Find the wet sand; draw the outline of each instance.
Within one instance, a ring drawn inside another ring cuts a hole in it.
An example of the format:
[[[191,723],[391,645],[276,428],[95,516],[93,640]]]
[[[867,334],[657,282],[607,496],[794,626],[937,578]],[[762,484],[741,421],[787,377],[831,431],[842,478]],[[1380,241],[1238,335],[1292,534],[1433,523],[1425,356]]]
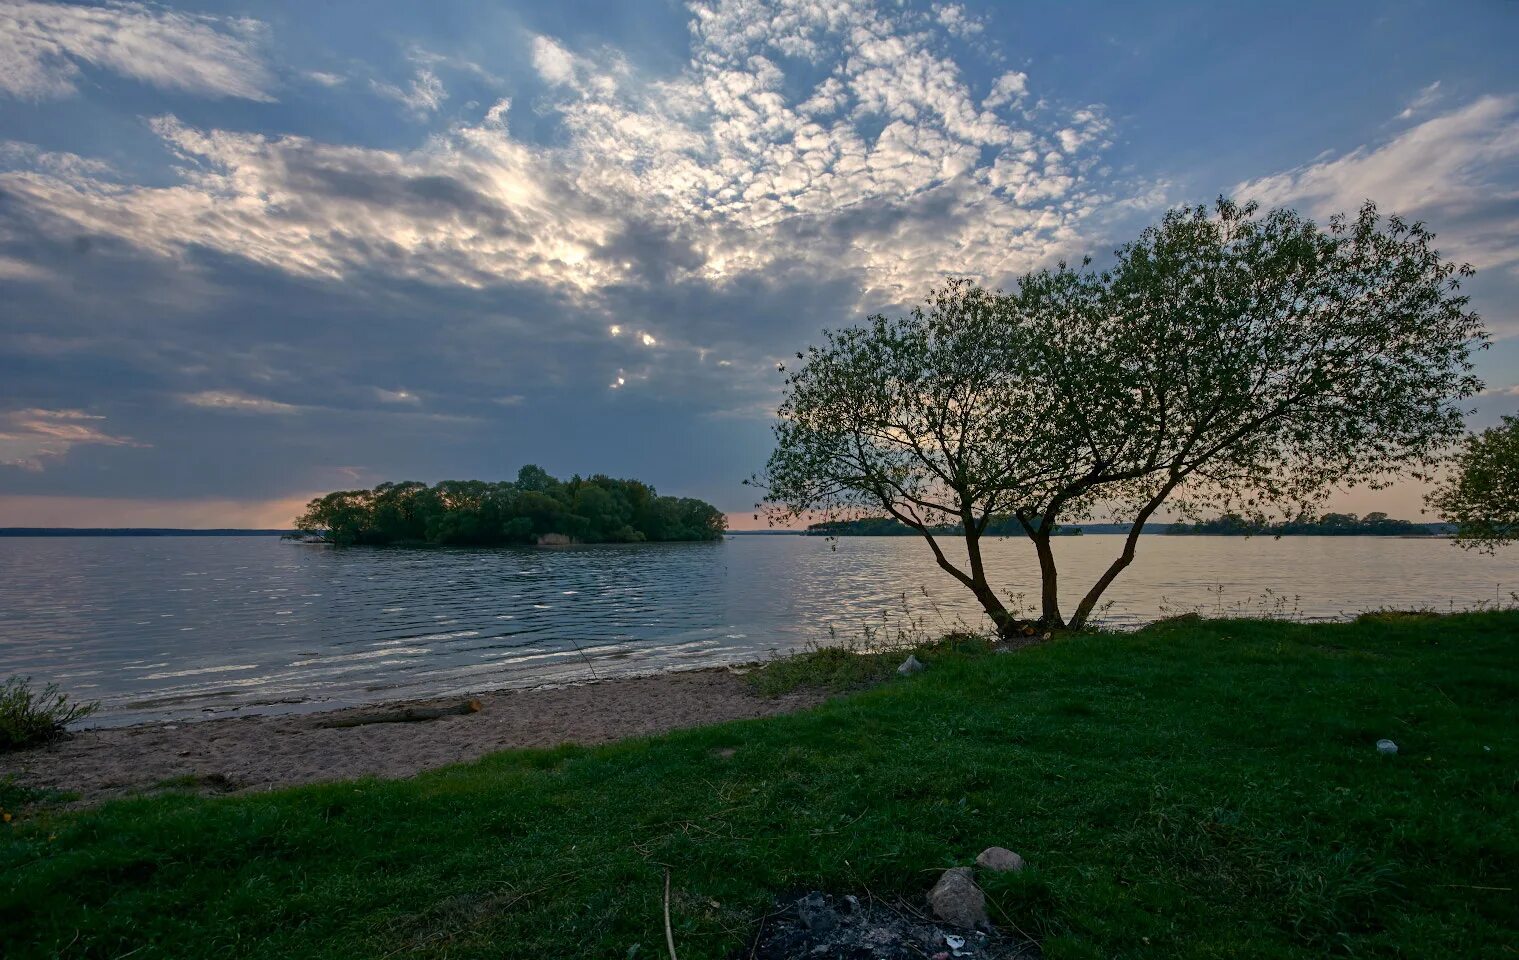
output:
[[[537,690],[508,690],[477,695],[481,710],[424,721],[334,727],[329,724],[383,708],[456,704],[465,698],[398,703],[292,716],[258,716],[185,723],[165,723],[83,731],[47,747],[0,756],[0,779],[13,774],[21,784],[71,792],[85,802],[162,788],[169,780],[207,792],[242,793],[300,784],[366,777],[403,778],[431,768],[472,760],[501,749],[596,743],[737,719],[769,716],[796,711],[824,701],[826,693],[803,691],[774,698],[755,694],[745,680],[724,667]]]

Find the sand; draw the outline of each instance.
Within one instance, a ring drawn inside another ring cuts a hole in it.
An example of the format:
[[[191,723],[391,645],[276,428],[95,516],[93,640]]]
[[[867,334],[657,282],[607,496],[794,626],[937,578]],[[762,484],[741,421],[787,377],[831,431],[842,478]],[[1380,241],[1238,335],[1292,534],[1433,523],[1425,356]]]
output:
[[[0,756],[0,779],[12,774],[24,785],[68,791],[87,803],[133,793],[162,789],[169,780],[210,793],[242,793],[300,784],[365,777],[404,778],[428,769],[471,760],[502,749],[596,743],[743,718],[764,717],[795,711],[823,701],[825,693],[804,691],[773,698],[756,694],[742,677],[722,667],[548,689],[499,691],[477,695],[481,711],[418,722],[370,724],[344,728],[324,726],[334,720],[376,710],[368,707],[291,716],[256,716],[186,723],[166,723],[81,731],[51,746]],[[394,706],[458,703],[462,697],[443,701],[414,701]]]

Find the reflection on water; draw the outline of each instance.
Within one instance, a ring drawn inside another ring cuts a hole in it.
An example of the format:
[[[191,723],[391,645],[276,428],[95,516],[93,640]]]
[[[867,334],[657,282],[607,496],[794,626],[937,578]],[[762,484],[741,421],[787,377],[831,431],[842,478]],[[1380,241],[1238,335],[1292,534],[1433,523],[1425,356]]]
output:
[[[25,674],[105,705],[95,723],[313,709],[377,700],[560,682],[747,660],[839,635],[860,637],[864,627],[923,617],[929,630],[981,622],[977,609],[915,539],[742,536],[718,543],[491,550],[337,550],[255,538],[0,538],[0,675]],[[1251,539],[1154,536],[1142,541],[1139,559],[1111,589],[1104,623],[1123,626],[1194,608],[1228,613],[1240,607],[1328,619],[1380,607],[1469,608],[1519,590],[1519,550],[1492,557],[1464,553],[1445,541],[1366,538]],[[1085,536],[1058,541],[1068,609],[1120,547],[1116,536]],[[1037,595],[1036,565],[1026,540],[989,542],[987,565],[1008,594]]]

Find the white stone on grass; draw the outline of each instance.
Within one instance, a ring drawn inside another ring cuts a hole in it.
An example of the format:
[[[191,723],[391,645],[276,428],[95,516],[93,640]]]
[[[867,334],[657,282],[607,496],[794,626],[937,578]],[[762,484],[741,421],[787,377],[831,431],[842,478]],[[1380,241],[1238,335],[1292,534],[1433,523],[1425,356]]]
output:
[[[926,669],[926,665],[917,659],[915,655],[910,654],[908,658],[898,667],[898,673],[904,676],[919,673]]]

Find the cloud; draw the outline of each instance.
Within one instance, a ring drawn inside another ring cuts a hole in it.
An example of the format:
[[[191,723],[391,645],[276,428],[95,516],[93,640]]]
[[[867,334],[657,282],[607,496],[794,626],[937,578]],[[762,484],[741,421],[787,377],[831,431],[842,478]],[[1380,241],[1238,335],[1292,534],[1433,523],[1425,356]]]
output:
[[[507,125],[507,116],[512,104],[511,98],[499,98],[487,111],[484,118],[484,125],[498,129],[504,133]]]
[[[18,467],[30,471],[42,471],[49,461],[61,459],[73,448],[80,445],[141,446],[130,438],[107,433],[97,425],[105,417],[89,414],[81,410],[29,408],[0,414],[0,466]]]
[[[566,85],[574,83],[577,71],[576,58],[552,38],[540,35],[533,38],[532,45],[532,63],[539,76],[547,83],[553,85]]]
[[[1116,181],[1104,170],[1110,125],[1100,107],[1061,103],[1020,72],[993,85],[1004,99],[987,104],[985,66],[955,60],[978,55],[927,15],[854,1],[835,13],[807,5],[723,3],[693,8],[688,62],[652,75],[614,49],[574,49],[559,38],[523,39],[536,73],[493,105],[490,96],[414,142],[367,146],[269,130],[220,129],[166,114],[146,121],[173,161],[150,177],[24,157],[0,177],[0,252],[89,283],[28,284],[0,339],[0,378],[14,371],[17,406],[82,406],[130,397],[121,433],[178,441],[113,485],[113,493],[267,492],[345,480],[310,473],[309,463],[363,463],[378,477],[415,474],[414,451],[425,446],[460,475],[489,474],[502,464],[477,458],[509,433],[514,451],[561,451],[574,430],[616,432],[613,447],[561,458],[559,472],[604,469],[599,459],[699,495],[749,471],[775,404],[776,364],[827,325],[914,300],[949,272],[992,281],[1095,246],[1111,210],[1158,201],[1148,186]],[[71,469],[45,477],[97,494],[102,475]],[[16,476],[12,491],[62,492],[39,477]],[[195,470],[178,451],[194,443]]]
[[[991,89],[982,104],[984,108],[993,109],[1014,103],[1026,95],[1028,77],[1024,72],[1010,71],[1000,75],[994,82]]]
[[[1514,186],[1519,167],[1519,96],[1486,96],[1460,108],[1417,123],[1383,143],[1358,147],[1350,152],[1278,174],[1238,185],[1234,194],[1270,205],[1301,205],[1320,217],[1356,209],[1365,199],[1374,199],[1382,211],[1427,220],[1443,234],[1444,252],[1484,268],[1519,272],[1519,190]]]
[[[53,275],[50,271],[36,264],[26,261],[7,256],[0,255],[0,279],[12,281],[42,281],[51,279]]]
[[[1438,101],[1441,82],[1437,80],[1423,88],[1419,92],[1399,114],[1398,119],[1407,120],[1418,114],[1423,112],[1429,107]]]
[[[956,3],[934,3],[932,7],[936,20],[951,34],[964,40],[983,32],[985,25],[981,19],[967,13],[963,5]]]
[[[420,118],[436,112],[449,95],[438,77],[430,68],[424,67],[417,70],[408,89],[404,89],[392,84],[371,80],[371,87],[379,94],[402,104],[412,115]]]
[[[0,141],[0,163],[8,167],[32,169],[70,177],[103,177],[111,175],[113,171],[111,165],[97,159],[83,157],[73,153],[44,150],[34,144],[11,140]]]
[[[0,92],[18,98],[40,100],[76,94],[82,66],[109,71],[162,89],[188,92],[206,96],[271,101],[272,78],[259,53],[264,30],[258,21],[181,13],[139,3],[116,2],[98,6],[68,3],[14,2],[0,3]]]
[[[948,271],[997,278],[1076,251],[1084,223],[1115,196],[1094,174],[1111,128],[1100,107],[1023,109],[1026,75],[1005,73],[982,102],[921,21],[857,0],[827,10],[800,2],[779,7],[736,1],[693,7],[691,62],[674,77],[644,77],[614,50],[583,57],[548,36],[532,39],[532,62],[547,88],[538,109],[563,131],[550,146],[513,138],[502,121],[506,101],[411,150],[376,149],[188,126],[172,116],[155,119],[152,127],[183,162],[179,183],[123,187],[79,172],[32,171],[0,177],[0,187],[38,219],[65,233],[105,234],[167,258],[206,248],[292,273],[337,279],[367,269],[438,283],[488,288],[506,277],[590,295],[609,286],[696,278],[715,285],[803,257],[820,270],[861,272],[867,302],[897,302]],[[411,90],[393,93],[421,113],[435,109],[444,94],[424,66]],[[807,88],[787,83],[782,57],[805,56],[825,78]]]
[[[293,414],[301,411],[299,406],[241,393],[234,391],[210,390],[183,395],[180,399],[188,405],[207,409],[244,413],[267,414]]]

